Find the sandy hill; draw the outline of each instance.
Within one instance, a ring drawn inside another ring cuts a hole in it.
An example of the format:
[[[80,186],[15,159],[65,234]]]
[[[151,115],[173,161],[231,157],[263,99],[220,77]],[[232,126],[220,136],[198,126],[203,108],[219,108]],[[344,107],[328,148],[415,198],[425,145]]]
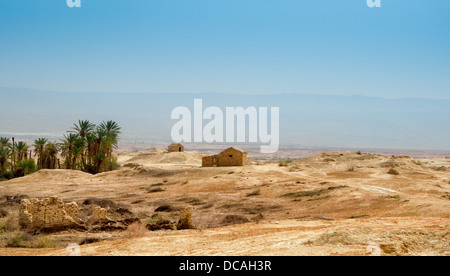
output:
[[[111,214],[118,216],[124,213],[139,218],[143,224],[149,223],[157,214],[175,221],[183,208],[193,206],[193,222],[202,230],[144,232],[140,238],[130,238],[121,232],[56,233],[49,237],[60,247],[69,241],[80,243],[87,238],[102,242],[82,246],[86,254],[117,255],[151,254],[168,255],[186,254],[199,255],[243,255],[247,254],[268,255],[364,255],[369,244],[376,241],[382,245],[382,254],[389,255],[450,254],[450,158],[415,159],[406,157],[376,155],[357,152],[329,152],[290,162],[259,161],[244,167],[227,167],[201,168],[201,158],[204,154],[196,152],[169,153],[162,149],[117,153],[120,169],[95,175],[69,170],[43,170],[28,176],[0,183],[0,213],[6,214],[0,221],[0,225],[5,225],[9,218],[17,219],[19,198],[58,196],[65,201],[75,201],[81,208],[81,213],[90,212],[94,205],[106,206]],[[64,250],[8,249],[0,249],[0,254],[63,254]],[[15,232],[3,231],[0,247],[5,246],[9,236],[13,237]]]
[[[153,166],[162,164],[169,165],[187,165],[196,166],[201,165],[202,157],[208,155],[203,153],[186,151],[184,152],[169,152],[164,149],[160,148],[154,148],[144,151],[126,151],[117,153],[118,163],[124,166],[132,167],[137,165],[144,166]]]

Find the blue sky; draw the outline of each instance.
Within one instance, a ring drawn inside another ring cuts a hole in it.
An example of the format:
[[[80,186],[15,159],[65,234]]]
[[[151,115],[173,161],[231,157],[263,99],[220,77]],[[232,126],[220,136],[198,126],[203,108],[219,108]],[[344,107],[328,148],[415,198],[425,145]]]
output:
[[[305,93],[311,94],[356,95],[395,98],[413,97],[450,99],[450,0],[382,0],[382,8],[368,8],[365,0],[134,0],[81,0],[82,8],[67,8],[65,0],[1,0],[0,5],[0,86],[67,92],[201,93],[210,92],[248,94]]]

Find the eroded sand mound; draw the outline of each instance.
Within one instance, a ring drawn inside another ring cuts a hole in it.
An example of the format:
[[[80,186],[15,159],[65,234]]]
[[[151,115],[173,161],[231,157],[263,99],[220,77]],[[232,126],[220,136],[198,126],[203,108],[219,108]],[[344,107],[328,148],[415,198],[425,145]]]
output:
[[[190,165],[201,165],[201,158],[207,154],[196,152],[169,152],[161,148],[155,148],[144,151],[120,152],[116,154],[118,159],[118,163],[126,167],[141,166],[152,166],[160,164],[170,164],[177,165],[175,164]]]
[[[35,182],[39,183],[43,182],[64,181],[64,182],[72,180],[77,180],[85,178],[89,178],[93,176],[91,174],[76,170],[55,169],[53,170],[44,169],[36,172],[27,176],[10,180],[10,182],[21,182],[19,183],[28,182]]]
[[[397,168],[411,170],[420,170],[424,168],[420,162],[409,156],[387,156],[372,154],[357,152],[327,152],[299,160],[298,163],[304,165],[317,168],[330,167],[343,167],[347,166],[350,170],[352,166],[374,168]]]

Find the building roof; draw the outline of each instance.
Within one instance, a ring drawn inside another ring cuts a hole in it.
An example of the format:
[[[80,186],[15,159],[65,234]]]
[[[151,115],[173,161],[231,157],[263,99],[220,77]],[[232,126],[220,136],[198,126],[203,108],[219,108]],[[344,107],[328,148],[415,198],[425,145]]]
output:
[[[238,151],[242,153],[246,153],[246,152],[239,148],[235,147],[231,147],[224,150],[225,151],[231,149],[232,149],[236,151]]]

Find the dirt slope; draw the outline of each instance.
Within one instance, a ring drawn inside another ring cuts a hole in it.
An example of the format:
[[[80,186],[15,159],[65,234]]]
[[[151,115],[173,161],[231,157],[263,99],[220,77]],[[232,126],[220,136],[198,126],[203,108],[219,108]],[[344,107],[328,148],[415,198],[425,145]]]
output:
[[[68,170],[44,170],[28,176],[0,183],[0,208],[9,213],[9,217],[17,216],[18,204],[6,199],[16,195],[39,198],[57,195],[66,201],[76,201],[85,211],[87,198],[95,198],[97,202],[111,202],[110,206],[120,206],[139,218],[144,222],[148,221],[160,206],[170,206],[165,215],[176,220],[180,211],[187,206],[194,206],[193,221],[202,230],[146,232],[142,237],[117,240],[123,233],[64,233],[54,234],[50,238],[58,241],[57,247],[61,247],[69,241],[79,242],[81,237],[92,236],[104,241],[83,246],[84,254],[119,255],[328,255],[364,255],[368,245],[374,242],[380,244],[383,254],[398,255],[449,255],[450,187],[450,160],[446,158],[436,158],[415,160],[409,157],[396,157],[350,152],[325,153],[291,162],[256,161],[245,167],[213,168],[201,168],[201,159],[202,154],[194,152],[168,153],[161,149],[153,149],[142,152],[123,152],[118,154],[118,160],[123,167],[116,171],[94,175]],[[20,249],[2,248],[0,254],[64,254],[64,249]],[[2,233],[0,245],[4,247],[11,233]]]

